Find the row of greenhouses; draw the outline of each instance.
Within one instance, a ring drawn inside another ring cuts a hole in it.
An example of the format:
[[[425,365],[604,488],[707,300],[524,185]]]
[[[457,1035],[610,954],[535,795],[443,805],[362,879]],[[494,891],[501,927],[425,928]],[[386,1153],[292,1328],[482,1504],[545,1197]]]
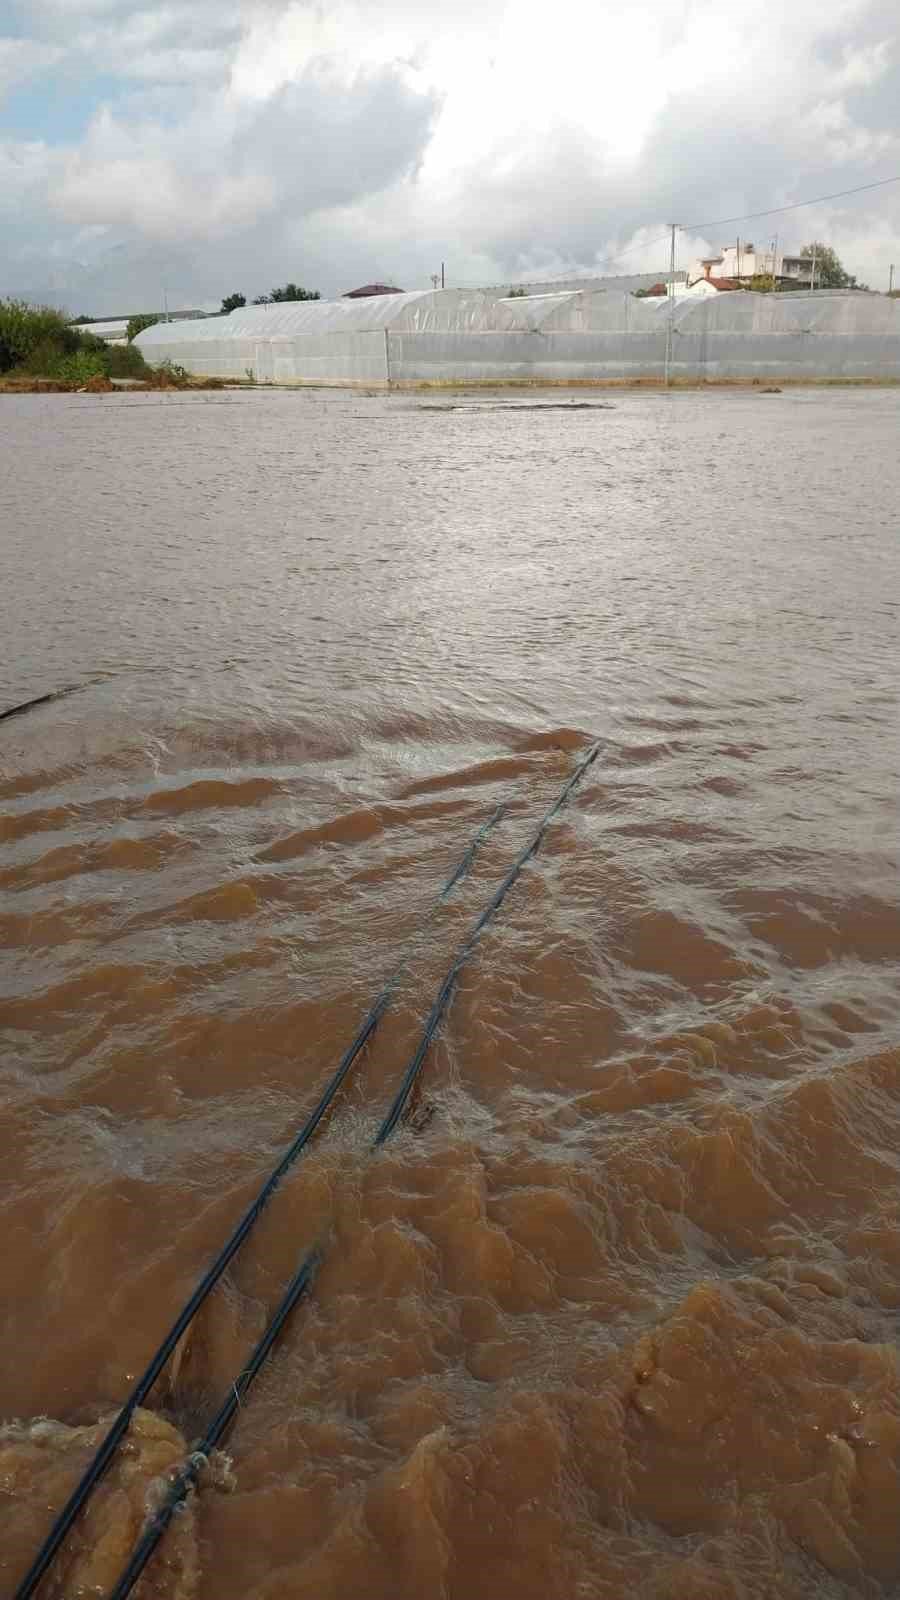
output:
[[[862,292],[722,293],[705,298],[683,296],[640,299],[621,291],[570,291],[500,299],[485,292],[447,289],[318,302],[279,303],[242,308],[226,316],[158,324],[142,333],[137,342],[151,365],[170,360],[199,375],[287,384],[399,388],[429,385],[659,381],[668,373],[672,381],[900,380],[900,301]]]

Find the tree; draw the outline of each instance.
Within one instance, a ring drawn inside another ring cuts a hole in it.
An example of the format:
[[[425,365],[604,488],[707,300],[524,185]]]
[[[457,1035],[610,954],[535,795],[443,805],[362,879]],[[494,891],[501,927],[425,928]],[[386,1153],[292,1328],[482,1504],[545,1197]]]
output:
[[[162,319],[156,314],[141,314],[130,317],[127,324],[127,340],[130,344],[142,331],[158,323]]]
[[[528,291],[523,287],[515,287],[510,290],[508,298],[521,298],[528,297]]]
[[[815,288],[854,288],[858,287],[856,277],[847,273],[833,248],[819,241],[815,241],[802,247],[800,254],[803,258],[811,258],[815,255]]]
[[[268,298],[273,303],[312,301],[321,299],[319,291],[310,291],[297,285],[293,282],[289,282],[281,288],[274,288]]]
[[[221,313],[226,315],[235,310],[246,306],[246,297],[240,293],[234,293],[223,298],[221,306]]]

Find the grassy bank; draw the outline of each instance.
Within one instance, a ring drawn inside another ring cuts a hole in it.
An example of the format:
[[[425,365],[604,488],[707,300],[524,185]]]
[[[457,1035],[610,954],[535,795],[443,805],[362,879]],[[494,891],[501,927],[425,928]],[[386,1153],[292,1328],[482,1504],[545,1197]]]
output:
[[[165,367],[148,369],[139,379],[130,379],[123,385],[102,374],[95,375],[83,382],[78,379],[52,378],[24,373],[20,371],[0,375],[0,396],[16,394],[107,393],[198,390],[218,390],[233,386],[220,379],[173,374]]]
[[[133,344],[111,346],[88,331],[74,328],[63,314],[49,307],[33,306],[17,300],[0,300],[0,390],[7,392],[102,392],[114,389],[113,379],[126,379],[147,387],[159,389],[200,386],[206,388],[221,388],[220,380],[194,380],[184,369],[169,361],[156,368],[147,365],[139,348]]]

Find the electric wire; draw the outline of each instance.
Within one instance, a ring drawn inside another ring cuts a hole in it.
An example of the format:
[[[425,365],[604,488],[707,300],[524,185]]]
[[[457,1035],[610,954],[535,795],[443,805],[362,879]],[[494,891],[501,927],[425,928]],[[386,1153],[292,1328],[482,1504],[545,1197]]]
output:
[[[700,231],[707,228],[722,226],[732,223],[752,220],[795,210],[864,192],[900,182],[900,174],[894,176],[823,196],[819,196],[793,203],[737,216],[715,219],[711,221],[685,224],[679,225],[679,231]]]
[[[881,188],[900,182],[900,174],[856,186],[844,190],[754,212],[706,221],[678,224],[676,232],[693,233],[738,222],[750,221],[784,213]],[[559,281],[566,282],[581,278],[589,280],[596,276],[596,268],[616,264],[638,251],[651,251],[657,247],[670,242],[671,232],[652,241],[638,241],[629,246],[625,250],[597,258],[591,271],[558,275]],[[552,283],[558,279],[550,278],[536,281]],[[494,288],[506,286],[502,283],[488,286]],[[476,285],[461,285],[472,288]],[[527,281],[523,281],[523,286],[527,287]]]

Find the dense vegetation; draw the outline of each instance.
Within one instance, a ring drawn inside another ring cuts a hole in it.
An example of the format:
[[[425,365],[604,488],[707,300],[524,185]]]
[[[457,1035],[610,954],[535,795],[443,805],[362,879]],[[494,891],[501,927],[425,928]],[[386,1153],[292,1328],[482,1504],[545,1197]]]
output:
[[[278,303],[316,301],[321,298],[319,291],[311,291],[293,282],[289,282],[282,287],[274,288],[267,294],[260,294],[254,298],[252,305],[263,305]],[[245,307],[247,303],[246,296],[238,291],[223,298],[220,315],[226,315],[237,309]]]
[[[157,324],[162,319],[156,314],[137,314],[129,318],[126,331],[127,340],[129,344],[144,330]]]
[[[63,313],[48,307],[34,306],[20,300],[0,300],[0,375],[47,379],[77,387],[99,380],[124,377],[136,378],[153,383],[186,381],[187,373],[170,365],[162,371],[147,366],[139,349],[133,345],[111,346],[89,332],[74,327]]]
[[[257,305],[262,304],[291,302],[316,301],[321,298],[319,291],[310,291],[290,281],[282,287],[273,289],[268,295],[263,294],[254,299],[253,304]]]
[[[81,333],[70,326],[62,314],[48,307],[35,307],[19,300],[1,300],[0,305],[0,373],[16,370],[26,373],[52,377],[74,378],[84,372],[90,377],[100,368],[93,364],[103,343],[92,335]]]
[[[834,249],[820,241],[814,241],[802,247],[800,255],[811,260],[815,257],[815,288],[865,288],[866,286],[858,283],[857,277],[847,272]]]

